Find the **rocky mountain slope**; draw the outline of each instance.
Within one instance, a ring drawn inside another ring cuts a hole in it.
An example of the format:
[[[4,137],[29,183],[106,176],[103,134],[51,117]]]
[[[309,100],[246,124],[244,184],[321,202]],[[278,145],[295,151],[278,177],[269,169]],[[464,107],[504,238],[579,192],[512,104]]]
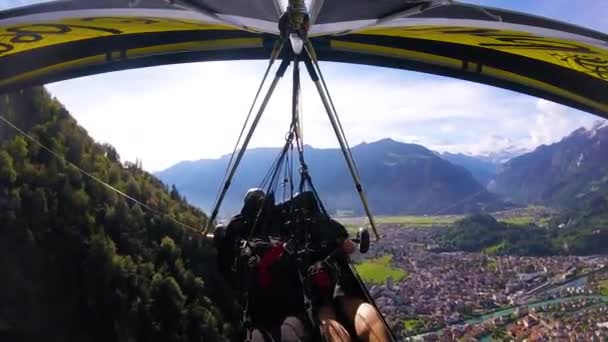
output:
[[[608,125],[604,121],[589,129],[579,128],[555,144],[540,146],[531,152],[515,158],[506,163],[494,181],[490,185],[490,189],[514,201],[521,203],[536,203],[559,207],[571,207],[585,199],[608,193]]]
[[[358,165],[362,181],[374,213],[381,214],[419,214],[475,212],[502,208],[502,202],[483,188],[464,167],[455,165],[441,158],[421,145],[401,143],[390,139],[385,139],[371,143],[363,143],[352,148],[352,153]],[[362,214],[362,209],[351,179],[340,151],[336,149],[318,149],[308,146],[305,151],[306,157],[314,183],[326,205],[332,211],[349,211],[355,214]],[[174,184],[191,202],[204,208],[211,207],[228,161],[229,155],[218,159],[211,159],[180,163],[156,174],[168,184]],[[247,151],[226,199],[223,214],[230,214],[239,210],[244,192],[249,188],[257,186],[265,176],[279,149],[262,148]]]

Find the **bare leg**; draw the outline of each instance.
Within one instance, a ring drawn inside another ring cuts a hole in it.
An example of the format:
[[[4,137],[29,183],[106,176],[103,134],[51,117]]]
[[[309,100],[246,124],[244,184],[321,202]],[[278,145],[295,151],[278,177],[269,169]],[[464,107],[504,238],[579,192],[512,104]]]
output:
[[[266,340],[263,333],[259,330],[258,329],[254,329],[249,337],[245,339],[245,342],[266,342]]]
[[[364,341],[381,342],[390,341],[390,333],[387,331],[378,311],[370,304],[358,298],[350,297],[345,296],[339,299],[346,315],[355,328],[358,338]]]
[[[288,316],[283,322],[281,326],[281,342],[299,342],[308,340],[309,337],[304,324],[301,320],[292,316]]]
[[[350,342],[351,340],[350,336],[348,332],[344,326],[337,321],[335,311],[329,306],[325,305],[320,308],[318,313],[319,317],[321,333],[328,341],[332,342],[336,341],[343,342]]]

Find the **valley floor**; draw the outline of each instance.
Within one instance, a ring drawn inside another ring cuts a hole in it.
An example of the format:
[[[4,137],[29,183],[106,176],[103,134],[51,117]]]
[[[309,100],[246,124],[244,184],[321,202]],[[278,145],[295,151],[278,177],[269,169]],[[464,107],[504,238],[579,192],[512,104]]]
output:
[[[383,238],[358,262],[365,267],[362,275],[367,282],[372,295],[391,326],[401,339],[432,340],[456,340],[463,338],[488,339],[492,336],[500,340],[501,336],[518,339],[536,340],[542,336],[550,336],[557,339],[577,337],[587,341],[599,340],[608,336],[608,300],[606,293],[608,274],[608,256],[562,256],[548,257],[490,256],[483,253],[445,252],[433,252],[435,237],[442,228],[421,226],[425,228],[383,223],[382,229]],[[388,261],[380,264],[377,273],[370,269],[380,261]]]

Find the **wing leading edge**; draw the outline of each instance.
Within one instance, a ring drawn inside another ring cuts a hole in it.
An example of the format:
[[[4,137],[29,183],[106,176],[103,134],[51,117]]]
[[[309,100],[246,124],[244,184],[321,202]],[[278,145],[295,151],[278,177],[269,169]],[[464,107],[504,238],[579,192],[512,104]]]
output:
[[[568,24],[515,12],[460,4],[438,6],[427,11],[395,11],[395,2],[387,1],[387,12],[375,7],[371,18],[354,5],[352,11],[336,12],[335,2],[325,1],[318,7],[318,22],[311,27],[310,36],[321,60],[372,65],[425,72],[483,83],[541,97],[608,118],[608,39],[605,34]],[[97,0],[92,2],[61,2],[38,5],[0,13],[0,93],[29,86],[111,71],[167,64],[221,60],[267,59],[278,34],[275,21],[276,5],[273,0],[251,1],[251,17],[245,16],[246,12],[236,12],[238,1],[196,1],[204,10],[195,12],[174,7],[160,1],[150,2],[147,8],[115,5],[125,2]],[[410,10],[414,2],[407,2]]]

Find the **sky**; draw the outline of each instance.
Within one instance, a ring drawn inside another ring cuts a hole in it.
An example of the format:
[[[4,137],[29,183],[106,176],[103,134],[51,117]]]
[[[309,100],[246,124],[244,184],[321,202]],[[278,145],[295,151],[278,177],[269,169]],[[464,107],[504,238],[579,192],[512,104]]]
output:
[[[110,73],[65,81],[47,85],[48,90],[61,101],[78,121],[96,140],[114,145],[125,160],[141,159],[146,171],[160,171],[180,161],[213,158],[231,152],[266,65],[264,61],[240,61],[236,62],[209,62],[157,67]],[[391,69],[334,63],[321,63],[331,93],[351,145],[389,137],[399,141],[417,143],[438,151],[459,152],[474,155],[486,155],[506,149],[533,149],[536,145],[554,143],[578,127],[594,125],[598,117],[541,99],[479,84],[443,77]],[[575,5],[569,0],[514,1],[510,0],[477,0],[469,2],[532,13],[608,32],[608,0],[579,0]],[[290,76],[281,81],[249,147],[281,146],[290,120]],[[315,147],[338,147],[337,142],[313,85],[303,73],[304,142]],[[0,0],[0,9],[36,2],[28,0]]]

